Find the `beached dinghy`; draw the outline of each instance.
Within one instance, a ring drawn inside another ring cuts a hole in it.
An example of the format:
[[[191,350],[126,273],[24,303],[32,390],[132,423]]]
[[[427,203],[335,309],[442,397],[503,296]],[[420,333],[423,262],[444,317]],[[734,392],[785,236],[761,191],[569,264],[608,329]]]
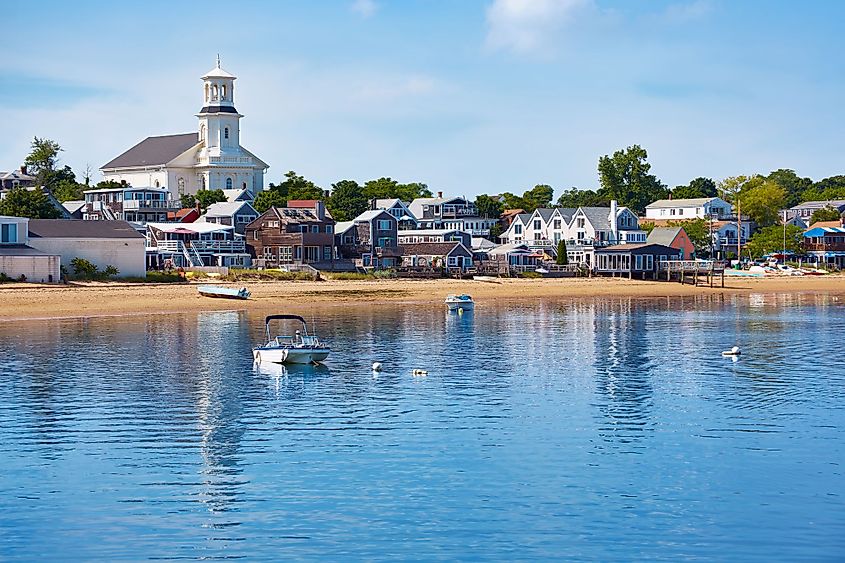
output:
[[[460,295],[448,295],[445,302],[449,311],[452,312],[461,310],[462,311],[472,311],[474,308],[474,302],[471,296],[465,294]]]
[[[198,292],[202,295],[207,297],[222,298],[247,300],[250,296],[250,292],[245,287],[241,288],[231,288],[207,285],[198,286]]]
[[[299,315],[270,315],[265,318],[265,327],[266,341],[264,345],[253,349],[254,362],[259,363],[268,362],[273,363],[304,364],[319,363],[326,359],[330,352],[330,348],[322,343],[316,335],[309,335],[306,321]],[[302,325],[302,330],[297,330],[293,336],[271,336],[270,325],[273,320],[290,320],[299,321]]]

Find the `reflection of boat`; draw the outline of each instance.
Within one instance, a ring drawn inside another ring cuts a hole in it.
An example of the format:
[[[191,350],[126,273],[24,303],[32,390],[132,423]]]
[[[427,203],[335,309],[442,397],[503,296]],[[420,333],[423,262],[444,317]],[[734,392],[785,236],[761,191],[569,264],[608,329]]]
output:
[[[325,364],[284,364],[272,363],[266,361],[262,363],[255,363],[253,367],[256,373],[275,378],[293,376],[303,376],[326,375],[331,373],[330,369]]]
[[[268,362],[272,363],[307,364],[321,362],[329,355],[330,348],[322,343],[317,336],[308,334],[306,321],[299,315],[270,315],[265,318],[265,325],[266,341],[264,345],[253,349],[253,355],[256,363]],[[302,331],[297,330],[293,336],[279,336],[271,337],[270,324],[274,320],[294,320],[302,323]]]
[[[208,297],[238,299],[245,300],[250,297],[250,292],[245,287],[238,289],[207,285],[198,286],[198,292],[202,295]]]
[[[474,309],[474,302],[471,296],[464,294],[460,295],[448,295],[445,302],[449,311],[470,311]]]

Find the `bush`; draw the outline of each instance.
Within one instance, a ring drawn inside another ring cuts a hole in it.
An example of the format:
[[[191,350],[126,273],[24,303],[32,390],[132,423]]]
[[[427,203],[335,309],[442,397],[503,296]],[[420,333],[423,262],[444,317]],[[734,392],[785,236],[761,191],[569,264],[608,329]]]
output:
[[[0,272],[0,283],[8,282],[12,281],[12,277],[11,279],[5,272]]]
[[[70,261],[74,271],[73,276],[68,276],[66,268],[63,272],[67,277],[78,280],[107,280],[113,278],[119,274],[119,270],[112,265],[107,265],[101,272],[96,265],[89,261],[80,257],[76,257]]]
[[[533,271],[527,271],[520,274],[521,278],[535,279],[544,277],[540,273]]]
[[[349,281],[360,280],[371,280],[375,279],[374,274],[367,273],[353,272],[339,272],[327,274],[328,279],[335,280],[345,280]]]
[[[148,271],[146,277],[125,277],[120,280],[131,283],[176,283],[184,282],[188,281],[177,273],[170,273],[159,271]]]
[[[224,276],[220,276],[220,280],[237,282],[238,281],[260,280],[275,281],[308,281],[313,280],[313,275],[308,272],[289,272],[278,270],[235,269],[230,269],[228,275]]]
[[[373,277],[377,279],[391,279],[396,277],[396,272],[390,268],[385,270],[377,270],[372,273]]]

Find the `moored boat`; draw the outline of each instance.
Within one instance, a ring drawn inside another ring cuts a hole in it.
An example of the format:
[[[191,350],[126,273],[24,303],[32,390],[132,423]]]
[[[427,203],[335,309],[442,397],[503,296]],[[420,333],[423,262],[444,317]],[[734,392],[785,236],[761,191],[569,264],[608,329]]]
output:
[[[261,346],[253,349],[253,356],[256,363],[268,362],[282,364],[306,364],[319,363],[326,359],[330,352],[330,347],[322,343],[316,335],[309,335],[306,322],[303,317],[296,315],[270,315],[265,318],[265,328],[266,342]],[[302,325],[302,330],[296,330],[293,336],[280,335],[273,337],[270,331],[270,323],[275,320],[290,320],[299,321]]]
[[[445,302],[449,311],[456,311],[460,310],[465,311],[472,311],[474,308],[474,302],[471,296],[466,294],[459,295],[448,295]]]
[[[239,288],[230,288],[218,286],[203,285],[198,287],[199,294],[207,297],[222,298],[247,300],[250,296],[250,292],[245,287]]]

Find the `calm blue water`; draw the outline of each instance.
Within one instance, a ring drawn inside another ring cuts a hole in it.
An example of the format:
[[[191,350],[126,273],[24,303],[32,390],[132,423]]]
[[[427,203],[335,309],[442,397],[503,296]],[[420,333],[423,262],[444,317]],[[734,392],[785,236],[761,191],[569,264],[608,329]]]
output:
[[[845,354],[845,303],[831,296],[756,296],[649,300],[615,299],[496,305],[481,303],[474,314],[450,318],[440,306],[299,308],[318,317],[318,331],[336,348],[326,368],[254,371],[249,348],[261,338],[260,314],[220,313],[0,324],[0,559],[194,559],[241,558],[469,560],[581,559],[838,560],[845,558]],[[737,342],[746,353],[735,363],[719,354]],[[383,362],[386,370],[374,378],[369,368],[374,359]],[[427,368],[428,378],[411,377],[412,368]]]

